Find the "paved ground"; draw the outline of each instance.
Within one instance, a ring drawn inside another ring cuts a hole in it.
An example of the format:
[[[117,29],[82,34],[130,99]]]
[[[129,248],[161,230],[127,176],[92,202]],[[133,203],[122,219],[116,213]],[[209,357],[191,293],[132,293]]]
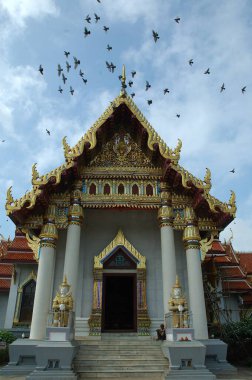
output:
[[[238,373],[234,375],[219,375],[218,374],[217,379],[228,380],[252,380],[252,368],[249,368],[241,367],[239,368],[238,369]],[[0,374],[0,380],[25,380],[25,376],[1,376]],[[142,378],[138,377],[137,380],[146,380],[146,376],[145,378]],[[118,379],[114,378],[110,380],[116,380]],[[108,378],[105,380],[109,380]]]

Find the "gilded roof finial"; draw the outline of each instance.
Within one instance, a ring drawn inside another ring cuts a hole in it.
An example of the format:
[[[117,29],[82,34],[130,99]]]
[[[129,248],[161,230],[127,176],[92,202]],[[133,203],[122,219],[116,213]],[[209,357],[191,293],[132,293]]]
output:
[[[127,86],[126,83],[126,72],[125,65],[123,65],[122,69],[121,84],[122,85],[120,95],[125,95],[126,90],[125,92],[125,90]]]

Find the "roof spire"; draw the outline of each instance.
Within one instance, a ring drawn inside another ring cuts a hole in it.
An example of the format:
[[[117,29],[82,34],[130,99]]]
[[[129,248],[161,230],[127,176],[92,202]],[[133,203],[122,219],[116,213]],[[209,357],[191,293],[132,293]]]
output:
[[[121,86],[121,91],[120,95],[125,95],[126,91],[125,90],[127,86],[126,83],[126,71],[124,63],[122,69],[121,83],[122,87]]]

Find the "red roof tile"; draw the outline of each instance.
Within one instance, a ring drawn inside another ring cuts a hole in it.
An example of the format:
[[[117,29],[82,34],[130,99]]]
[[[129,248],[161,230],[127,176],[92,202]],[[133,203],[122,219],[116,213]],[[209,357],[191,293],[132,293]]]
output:
[[[214,240],[212,244],[212,246],[210,250],[209,251],[209,252],[214,253],[216,254],[217,252],[220,253],[225,253],[225,249],[222,244],[219,240]]]

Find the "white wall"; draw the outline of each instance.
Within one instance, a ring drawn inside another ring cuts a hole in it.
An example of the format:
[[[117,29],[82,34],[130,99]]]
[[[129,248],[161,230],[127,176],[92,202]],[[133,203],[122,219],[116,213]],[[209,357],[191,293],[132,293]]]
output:
[[[1,292],[0,295],[0,330],[4,328],[5,319],[7,307],[8,304],[9,292]]]

